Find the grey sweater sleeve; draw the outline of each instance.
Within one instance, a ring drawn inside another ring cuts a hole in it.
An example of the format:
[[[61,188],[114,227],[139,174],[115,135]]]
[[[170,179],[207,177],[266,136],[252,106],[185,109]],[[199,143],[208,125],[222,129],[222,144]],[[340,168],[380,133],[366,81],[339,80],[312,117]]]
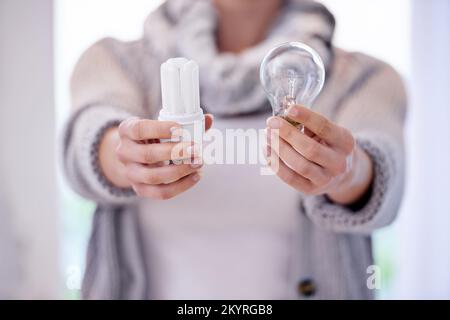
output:
[[[401,78],[393,69],[383,64],[355,90],[347,101],[344,101],[337,118],[337,122],[352,131],[357,140],[358,144],[372,159],[374,166],[374,179],[369,198],[363,207],[355,211],[350,208],[334,204],[324,196],[314,197],[308,197],[303,201],[306,213],[314,223],[321,227],[335,232],[369,234],[375,230],[389,225],[395,218],[400,206],[402,197],[404,180],[404,161],[403,128],[407,102],[405,91]]]
[[[127,112],[110,106],[100,106],[89,106],[72,115],[64,129],[63,157],[64,169],[68,182],[77,193],[100,204],[122,204],[133,199],[134,193],[132,189],[123,189],[115,187],[106,179],[101,170],[98,161],[98,150],[100,142],[106,130],[117,125],[122,121],[131,116]]]

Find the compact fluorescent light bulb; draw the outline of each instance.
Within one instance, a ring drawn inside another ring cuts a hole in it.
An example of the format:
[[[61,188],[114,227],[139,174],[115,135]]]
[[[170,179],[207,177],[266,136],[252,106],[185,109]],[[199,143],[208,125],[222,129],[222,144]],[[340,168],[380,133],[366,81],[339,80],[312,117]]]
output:
[[[188,141],[192,141],[201,146],[205,129],[205,120],[203,112],[200,106],[199,79],[199,67],[197,63],[191,60],[184,58],[174,58],[167,61],[161,65],[161,80],[162,108],[159,116],[159,120],[164,121],[171,121],[179,123],[183,128],[183,135],[182,140]]]
[[[269,100],[272,106],[274,116],[279,116],[284,118],[294,125],[299,125],[294,121],[290,120],[286,115],[288,109],[291,105],[298,104],[307,107],[311,107],[313,103],[323,88],[325,79],[325,70],[323,62],[318,53],[310,47],[300,42],[291,42],[280,45],[271,50],[266,56],[261,64],[260,73],[260,79]]]

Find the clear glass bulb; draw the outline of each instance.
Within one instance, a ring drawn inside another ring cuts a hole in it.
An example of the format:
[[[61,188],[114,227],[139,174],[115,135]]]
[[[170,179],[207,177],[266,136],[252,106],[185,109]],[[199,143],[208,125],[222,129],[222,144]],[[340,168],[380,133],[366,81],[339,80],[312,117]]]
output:
[[[289,119],[286,115],[287,109],[294,104],[298,104],[306,107],[310,107],[321,91],[323,87],[325,79],[325,70],[323,62],[318,53],[310,47],[300,42],[290,42],[281,45],[271,50],[266,56],[261,64],[260,73],[260,79],[272,107],[274,116],[281,116],[295,125],[299,124]]]

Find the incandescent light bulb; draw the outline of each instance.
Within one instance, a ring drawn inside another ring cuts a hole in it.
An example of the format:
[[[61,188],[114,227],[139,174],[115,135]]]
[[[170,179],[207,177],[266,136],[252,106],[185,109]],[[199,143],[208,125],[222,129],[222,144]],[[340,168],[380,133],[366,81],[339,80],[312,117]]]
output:
[[[272,107],[274,116],[279,116],[284,118],[297,127],[299,124],[287,118],[286,114],[288,109],[291,105],[298,104],[306,107],[310,107],[321,91],[323,87],[325,79],[325,70],[323,62],[318,53],[310,47],[300,42],[289,42],[276,47],[269,52],[264,59],[261,65],[260,72],[260,79]]]

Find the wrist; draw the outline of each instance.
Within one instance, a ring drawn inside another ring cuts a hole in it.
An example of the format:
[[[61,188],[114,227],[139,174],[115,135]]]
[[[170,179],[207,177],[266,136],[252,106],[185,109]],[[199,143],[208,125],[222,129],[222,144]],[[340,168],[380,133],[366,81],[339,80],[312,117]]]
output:
[[[105,177],[110,183],[116,187],[124,189],[132,187],[128,180],[126,176],[126,169],[124,164],[120,162],[116,154],[116,149],[119,144],[120,140],[117,127],[114,127],[107,130],[103,136],[99,146],[98,154],[99,162],[100,169]]]
[[[334,203],[342,205],[350,205],[357,202],[360,199],[368,192],[372,183],[374,174],[373,163],[369,155],[363,150],[357,146],[354,151],[352,168],[345,178],[330,192],[327,195]]]

